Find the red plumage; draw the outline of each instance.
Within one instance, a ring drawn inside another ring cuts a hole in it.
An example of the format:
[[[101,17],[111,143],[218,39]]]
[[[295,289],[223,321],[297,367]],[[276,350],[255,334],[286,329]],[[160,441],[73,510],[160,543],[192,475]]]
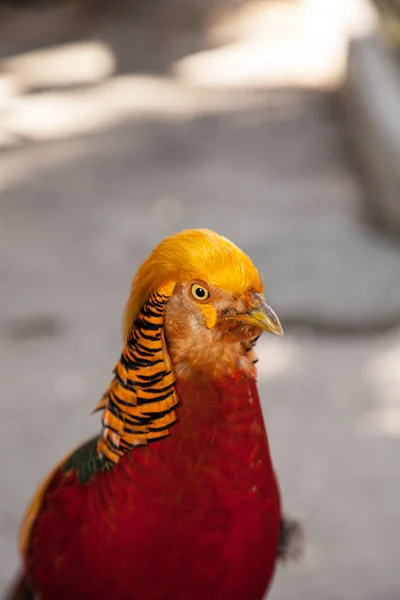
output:
[[[82,485],[74,473],[67,475],[58,470],[49,488],[33,527],[26,563],[26,579],[43,600],[88,600],[92,599],[129,600],[261,600],[270,582],[276,561],[280,515],[280,499],[269,451],[269,447],[255,382],[251,377],[240,373],[236,376],[202,384],[198,382],[178,382],[176,387],[180,402],[177,411],[179,421],[164,440],[130,450],[110,472],[97,474],[88,484]]]

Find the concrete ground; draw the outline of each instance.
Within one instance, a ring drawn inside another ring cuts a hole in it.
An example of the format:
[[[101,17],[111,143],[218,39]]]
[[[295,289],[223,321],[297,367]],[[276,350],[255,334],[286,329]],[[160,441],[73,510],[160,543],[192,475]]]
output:
[[[259,345],[259,385],[287,513],[303,521],[309,543],[304,562],[279,568],[270,596],[274,600],[396,600],[400,598],[398,559],[400,524],[398,469],[400,446],[399,370],[400,354],[400,246],[371,230],[363,217],[363,192],[346,155],[344,137],[331,95],[318,83],[300,85],[286,65],[286,77],[277,82],[278,65],[270,79],[238,82],[204,84],[204,61],[201,82],[195,81],[194,59],[228,60],[221,72],[228,73],[230,45],[198,28],[198,17],[165,22],[135,5],[135,11],[93,20],[74,19],[63,6],[57,16],[9,13],[7,27],[0,36],[3,56],[0,137],[2,141],[0,200],[0,427],[2,446],[0,510],[0,584],[3,589],[17,567],[16,535],[22,512],[37,483],[60,456],[82,439],[99,429],[99,418],[89,414],[104,390],[121,348],[120,316],[135,270],[157,241],[175,230],[205,225],[230,237],[251,255],[264,276],[267,296],[287,329],[284,339],[263,338]],[[294,23],[276,12],[264,22],[275,32]],[[248,47],[235,48],[233,66],[252,64]],[[57,41],[81,43],[63,48],[53,67],[51,61]],[[225,52],[224,56],[198,56],[204,50]],[[44,48],[41,55],[21,53],[39,47]],[[35,18],[42,28],[26,27]],[[287,48],[275,39],[275,51]]]

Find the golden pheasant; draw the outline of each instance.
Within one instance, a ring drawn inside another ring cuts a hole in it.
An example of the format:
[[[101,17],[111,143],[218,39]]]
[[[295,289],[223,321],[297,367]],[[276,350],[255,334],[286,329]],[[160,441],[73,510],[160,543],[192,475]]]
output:
[[[14,598],[49,600],[262,600],[271,580],[278,553],[283,554],[288,527],[283,527],[279,495],[257,390],[253,346],[263,330],[282,335],[282,327],[274,311],[265,302],[261,277],[250,259],[229,240],[209,230],[186,230],[163,240],[141,266],[134,279],[123,322],[125,344],[111,382],[96,409],[102,411],[102,431],[65,458],[46,479],[28,509],[21,530],[20,540],[24,570]]]

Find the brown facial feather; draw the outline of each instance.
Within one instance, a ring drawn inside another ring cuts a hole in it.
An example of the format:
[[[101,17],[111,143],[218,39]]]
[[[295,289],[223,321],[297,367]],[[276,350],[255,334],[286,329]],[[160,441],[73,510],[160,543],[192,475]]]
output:
[[[191,281],[177,286],[165,309],[164,322],[166,338],[168,349],[177,377],[183,379],[196,377],[200,378],[220,378],[234,373],[241,370],[254,376],[255,370],[253,363],[249,358],[243,344],[262,333],[260,329],[228,318],[230,313],[243,313],[249,308],[246,297],[236,299],[231,295],[219,289],[208,286],[210,293],[209,303],[215,308],[217,316],[216,326],[208,329],[202,307],[204,303],[198,302],[191,296]]]

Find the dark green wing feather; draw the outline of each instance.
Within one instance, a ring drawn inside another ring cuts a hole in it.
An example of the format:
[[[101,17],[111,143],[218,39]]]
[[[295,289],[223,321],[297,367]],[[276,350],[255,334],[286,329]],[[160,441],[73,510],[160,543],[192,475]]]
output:
[[[65,473],[74,471],[77,473],[77,477],[80,483],[84,484],[88,483],[93,476],[99,473],[110,471],[115,464],[103,457],[99,458],[97,451],[98,436],[96,436],[89,440],[72,453],[65,462],[61,469]]]

